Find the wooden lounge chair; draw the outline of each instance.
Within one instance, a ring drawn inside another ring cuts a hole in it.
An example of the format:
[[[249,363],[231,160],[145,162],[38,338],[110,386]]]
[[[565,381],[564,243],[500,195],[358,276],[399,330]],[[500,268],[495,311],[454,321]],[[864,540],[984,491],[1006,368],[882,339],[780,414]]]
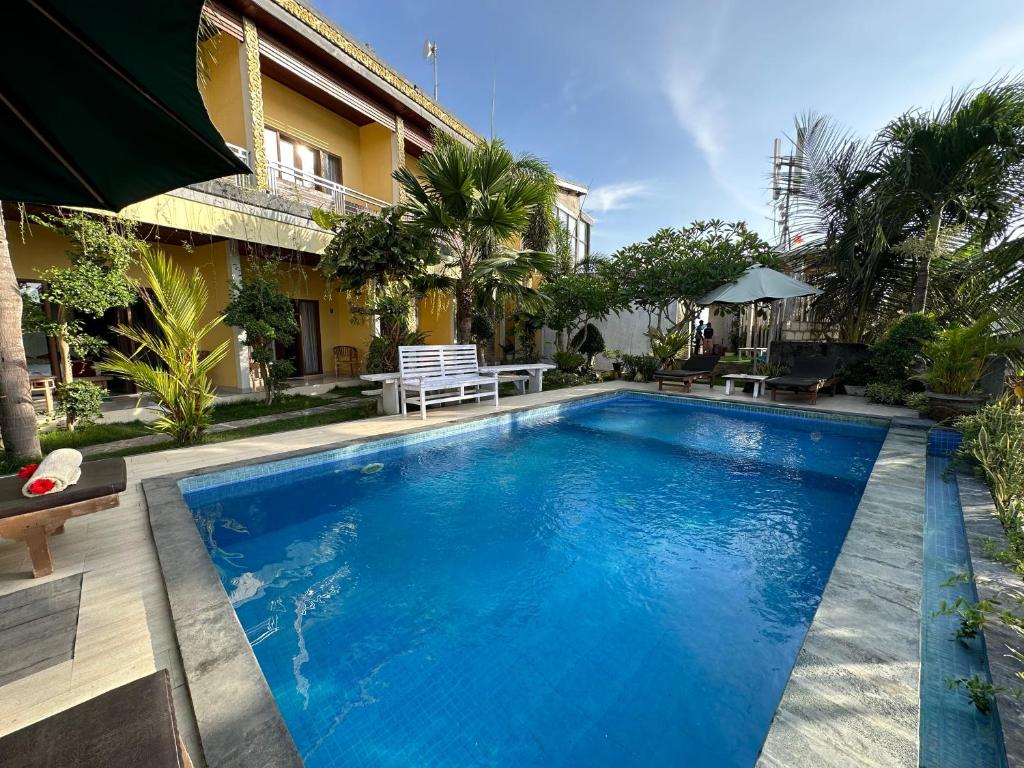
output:
[[[655,373],[655,378],[659,384],[659,392],[666,385],[682,386],[685,392],[690,392],[693,381],[706,380],[712,390],[714,385],[714,370],[720,360],[720,355],[694,355],[687,359],[681,368],[673,370],[666,369]]]
[[[63,533],[64,525],[68,519],[115,507],[119,504],[118,494],[126,489],[126,469],[123,457],[82,463],[79,482],[61,492],[28,498],[22,495],[23,480],[15,476],[0,477],[0,538],[25,541],[29,549],[34,578],[51,574],[53,569],[48,537]]]
[[[0,738],[0,761],[7,768],[37,768],[41,766],[61,768],[189,768],[193,765],[179,734],[168,670],[160,670],[150,675],[109,691]]]
[[[476,345],[417,345],[399,347],[401,413],[406,416],[408,403],[419,404],[422,419],[426,420],[426,405],[433,404],[485,398],[493,398],[497,408],[499,398],[497,377],[480,375]]]
[[[838,359],[819,355],[811,355],[795,359],[790,373],[786,375],[767,379],[764,384],[772,391],[772,400],[776,400],[776,393],[780,389],[796,392],[805,391],[810,393],[810,404],[815,405],[818,393],[822,388],[830,387],[830,394],[835,395],[836,386],[839,381],[839,377],[835,375]]]

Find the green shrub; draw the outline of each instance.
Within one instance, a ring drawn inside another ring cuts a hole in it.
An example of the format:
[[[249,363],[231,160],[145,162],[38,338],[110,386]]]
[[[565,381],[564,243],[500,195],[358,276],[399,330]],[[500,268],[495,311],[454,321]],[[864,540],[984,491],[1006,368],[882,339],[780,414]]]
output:
[[[56,391],[57,399],[56,412],[65,416],[68,430],[73,431],[76,427],[94,423],[100,417],[100,410],[104,392],[102,388],[90,382],[80,381],[74,381],[69,383],[63,383],[57,386]]]
[[[553,354],[554,361],[559,370],[569,373],[573,373],[577,372],[583,367],[586,362],[585,356],[576,352],[564,351],[560,351]]]
[[[869,401],[881,404],[890,405],[901,405],[905,402],[906,392],[904,385],[900,382],[875,381],[868,384],[865,390],[865,396]]]
[[[941,331],[932,339],[921,345],[921,353],[930,363],[929,370],[915,378],[925,383],[931,391],[944,394],[965,395],[973,390],[984,373],[992,356],[1018,353],[1024,344],[1024,339],[1011,337],[998,339],[992,335],[990,329],[994,318],[986,317],[969,326],[952,326]]]
[[[556,369],[545,374],[544,379],[544,385],[545,389],[555,389],[596,383],[602,380],[599,374],[594,372],[574,373],[566,372]]]
[[[471,328],[471,333],[475,341],[479,344],[484,344],[493,343],[495,332],[494,324],[490,317],[484,314],[475,314],[472,319]]]
[[[1024,560],[1024,534],[1021,529],[1021,523],[1024,519],[1024,409],[1014,397],[1007,397],[987,405],[970,415],[961,417],[954,426],[963,432],[963,440],[959,451],[960,455],[976,462],[985,474],[995,502],[997,514],[1003,526],[1018,561]]]
[[[929,404],[928,395],[924,392],[908,392],[904,398],[904,404],[908,407],[923,413],[928,410]]]
[[[922,343],[933,338],[938,331],[938,324],[932,315],[921,313],[914,313],[903,316],[892,324],[880,341],[870,348],[871,381],[902,382],[908,377],[908,368],[920,352]]]
[[[623,373],[623,378],[626,380],[648,382],[653,381],[655,372],[658,370],[660,363],[659,359],[653,355],[622,355]]]
[[[600,331],[595,325],[588,323],[574,335],[570,343],[572,349],[586,356],[590,359],[605,350],[605,342]]]

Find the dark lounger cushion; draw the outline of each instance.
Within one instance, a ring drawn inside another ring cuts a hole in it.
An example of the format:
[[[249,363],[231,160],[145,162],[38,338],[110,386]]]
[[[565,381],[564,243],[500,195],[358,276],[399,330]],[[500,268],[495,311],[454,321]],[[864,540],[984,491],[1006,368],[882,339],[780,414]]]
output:
[[[76,484],[61,492],[30,498],[23,496],[21,491],[26,481],[15,476],[0,477],[0,519],[27,513],[75,503],[123,492],[126,487],[126,466],[123,458],[114,458],[87,462],[83,462],[81,479]]]
[[[719,355],[694,355],[687,359],[679,369],[667,369],[658,371],[654,374],[656,378],[688,378],[698,375],[708,375],[713,371],[720,359]]]

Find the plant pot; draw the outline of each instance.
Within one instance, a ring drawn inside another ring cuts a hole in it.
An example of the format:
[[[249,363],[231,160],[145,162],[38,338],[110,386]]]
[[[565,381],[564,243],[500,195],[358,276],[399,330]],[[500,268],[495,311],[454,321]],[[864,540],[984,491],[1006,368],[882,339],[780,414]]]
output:
[[[986,402],[987,398],[984,394],[968,394],[964,395],[939,393],[928,391],[928,416],[939,423],[952,421],[960,416],[974,413]]]

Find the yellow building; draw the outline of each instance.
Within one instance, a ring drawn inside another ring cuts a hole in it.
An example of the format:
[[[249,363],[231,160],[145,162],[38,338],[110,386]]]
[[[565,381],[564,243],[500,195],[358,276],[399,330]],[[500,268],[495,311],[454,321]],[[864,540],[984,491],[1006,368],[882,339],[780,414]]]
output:
[[[201,43],[204,70],[201,85],[209,113],[228,144],[252,170],[252,174],[196,184],[135,204],[121,213],[141,223],[145,238],[172,254],[183,267],[200,269],[209,284],[208,317],[216,316],[227,304],[229,287],[255,257],[280,259],[282,288],[293,299],[300,332],[294,343],[278,350],[278,355],[292,360],[300,377],[335,373],[335,347],[356,347],[362,366],[372,332],[367,322],[354,320],[344,297],[325,285],[315,267],[330,237],[309,219],[312,207],[331,208],[339,212],[376,211],[397,201],[399,192],[391,173],[403,165],[415,169],[420,155],[429,149],[431,131],[442,130],[468,143],[480,140],[474,132],[330,22],[297,0],[222,0],[206,3],[212,30]],[[25,227],[16,219],[8,222],[14,268],[29,300],[38,294],[40,273],[48,267],[66,264],[66,243],[41,227]],[[231,338],[234,351],[215,370],[214,381],[222,391],[250,391],[254,386],[248,356],[236,329],[221,325],[209,343]],[[450,343],[455,339],[452,303],[443,297],[427,297],[418,308],[420,328],[428,334],[427,343]],[[25,341],[31,369],[36,372],[57,372],[53,344],[40,334],[28,334]],[[569,184],[560,196],[559,211],[579,222],[579,200],[585,189]],[[131,311],[118,310],[90,325],[90,330],[117,342],[108,327],[131,316]],[[75,375],[93,374],[86,363]],[[19,212],[7,206],[5,215],[16,218]]]

